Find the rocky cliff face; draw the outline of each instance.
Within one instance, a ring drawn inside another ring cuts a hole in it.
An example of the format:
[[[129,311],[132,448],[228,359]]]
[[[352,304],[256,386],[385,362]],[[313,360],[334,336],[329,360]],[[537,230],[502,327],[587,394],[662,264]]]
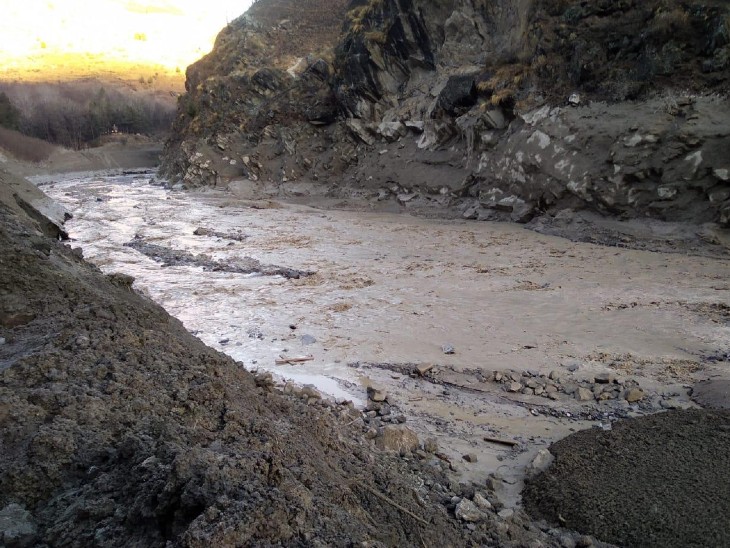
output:
[[[252,11],[223,32],[213,53],[188,71],[188,95],[182,99],[175,135],[166,148],[165,174],[185,185],[252,185],[271,180],[290,192],[294,181],[317,183],[306,188],[339,196],[359,195],[398,202],[407,207],[451,208],[467,218],[529,220],[560,218],[564,209],[589,209],[611,215],[730,224],[730,109],[727,98],[730,83],[730,6],[720,1],[630,0],[593,2],[530,0],[361,0],[348,3],[330,2],[330,22],[300,20],[290,30]],[[285,12],[293,2],[257,2],[266,13]],[[293,49],[284,53],[270,37],[287,32]],[[331,30],[312,41],[312,25]],[[345,20],[344,33],[338,38],[338,16]],[[250,50],[259,38],[261,50]]]

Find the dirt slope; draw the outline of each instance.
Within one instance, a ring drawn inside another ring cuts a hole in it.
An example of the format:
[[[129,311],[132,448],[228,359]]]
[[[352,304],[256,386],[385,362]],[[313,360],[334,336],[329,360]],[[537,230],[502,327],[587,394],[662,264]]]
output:
[[[730,477],[727,473],[730,462],[730,411],[691,410],[670,412],[617,423],[612,431],[606,432],[596,429],[582,431],[556,443],[551,449],[557,458],[551,468],[528,485],[524,493],[527,507],[535,514],[623,546],[650,546],[673,548],[730,546]]]

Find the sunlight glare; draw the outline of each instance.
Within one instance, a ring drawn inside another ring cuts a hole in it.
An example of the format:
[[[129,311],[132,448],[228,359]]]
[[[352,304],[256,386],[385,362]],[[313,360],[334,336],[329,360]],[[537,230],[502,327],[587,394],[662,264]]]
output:
[[[186,67],[209,51],[218,32],[230,21],[244,13],[252,0],[215,0],[211,2],[196,0],[22,0],[0,0],[3,16],[0,20],[0,71],[11,66],[20,67],[25,60],[69,54],[93,54],[109,60],[160,65],[172,69]]]

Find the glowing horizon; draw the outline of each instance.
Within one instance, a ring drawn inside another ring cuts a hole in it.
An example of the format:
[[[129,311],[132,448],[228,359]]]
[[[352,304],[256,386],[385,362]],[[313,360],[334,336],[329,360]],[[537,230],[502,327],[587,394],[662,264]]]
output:
[[[53,63],[64,56],[89,55],[116,63],[145,64],[162,66],[171,70],[178,68],[184,71],[187,66],[209,52],[218,33],[227,23],[244,13],[253,0],[214,0],[201,7],[199,0],[21,0],[0,0],[3,16],[0,20],[0,73],[42,65],[44,60]]]

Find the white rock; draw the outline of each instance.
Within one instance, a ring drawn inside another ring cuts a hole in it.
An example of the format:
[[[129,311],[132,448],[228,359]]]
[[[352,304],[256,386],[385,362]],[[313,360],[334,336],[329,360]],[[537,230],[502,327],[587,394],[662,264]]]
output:
[[[513,515],[514,517],[514,510],[512,509],[507,508],[502,510],[498,513],[499,517],[505,520],[510,519]]]
[[[543,106],[543,107],[525,114],[521,115],[522,119],[529,125],[534,125],[550,116],[551,110],[549,106]]]
[[[474,498],[473,496],[473,501],[479,509],[483,511],[488,511],[493,509],[492,505],[484,496],[479,493],[475,493]]]
[[[695,170],[699,167],[703,160],[702,152],[701,150],[693,153],[689,155],[685,158],[685,161],[695,164],[694,165]]]
[[[417,132],[423,132],[424,128],[424,122],[422,121],[406,121],[405,124],[406,127],[413,130]]]
[[[642,136],[638,134],[635,134],[630,137],[627,137],[624,141],[625,146],[631,148],[635,147],[640,144],[643,140]]]
[[[406,126],[397,120],[396,122],[381,122],[378,127],[378,133],[387,140],[392,141],[396,140],[400,137],[406,135]]]
[[[526,473],[528,477],[532,477],[545,470],[551,465],[555,457],[548,449],[541,449],[534,458],[527,468]]]
[[[475,503],[467,499],[463,499],[457,506],[455,512],[456,518],[466,522],[477,522],[483,519],[484,515],[478,508]]]
[[[544,150],[550,145],[551,141],[550,137],[546,134],[540,130],[536,130],[528,139],[527,142],[528,144],[537,143],[538,147]]]
[[[663,186],[657,188],[657,193],[660,199],[669,199],[673,198],[677,195],[678,191],[676,188]]]
[[[728,169],[723,168],[721,169],[716,169],[712,172],[717,178],[725,182],[729,182],[730,180],[730,170]]]

